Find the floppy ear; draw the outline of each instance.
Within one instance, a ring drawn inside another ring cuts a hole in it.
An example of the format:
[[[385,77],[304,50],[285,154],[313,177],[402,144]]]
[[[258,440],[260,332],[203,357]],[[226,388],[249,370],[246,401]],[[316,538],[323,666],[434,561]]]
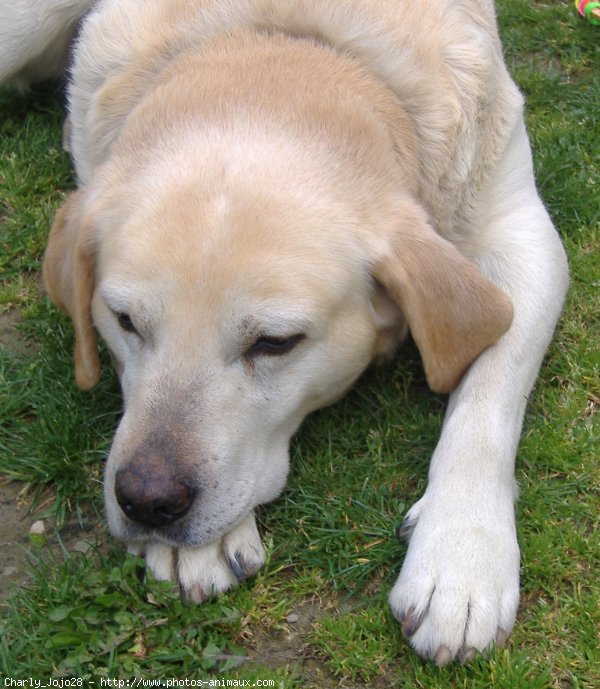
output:
[[[512,321],[512,305],[507,295],[489,280],[450,243],[437,234],[428,222],[423,210],[407,201],[403,206],[400,219],[385,251],[375,261],[372,268],[373,276],[403,313],[422,357],[428,383],[435,392],[449,392],[457,386],[466,369],[481,352],[499,339],[508,329]]]
[[[51,229],[43,265],[43,275],[46,288],[53,302],[70,316],[73,322],[76,340],[74,357],[75,361],[75,377],[77,385],[83,389],[89,389],[98,382],[100,371],[96,332],[93,325],[91,313],[91,304],[94,288],[94,262],[90,241],[91,229],[89,223],[84,222],[81,206],[83,191],[79,190],[70,195],[58,211]]]

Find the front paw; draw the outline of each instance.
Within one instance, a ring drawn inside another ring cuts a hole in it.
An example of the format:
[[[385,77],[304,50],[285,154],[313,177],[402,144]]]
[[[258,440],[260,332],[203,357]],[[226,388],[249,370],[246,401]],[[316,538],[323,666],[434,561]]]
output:
[[[393,614],[399,621],[410,643],[420,655],[442,666],[455,659],[465,663],[478,652],[490,650],[494,645],[504,646],[514,625],[519,597],[519,553],[514,524],[511,499],[500,501],[496,495],[490,502],[483,499],[455,499],[430,500],[427,495],[409,511],[402,533],[410,538],[409,548],[399,577],[390,594],[389,601]]]
[[[179,585],[183,597],[197,604],[235,587],[241,581],[254,575],[265,562],[265,551],[255,523],[254,515],[250,514],[245,520],[220,539],[203,546],[187,546],[176,548],[158,543],[146,544],[143,549],[147,567],[157,579],[173,581]],[[129,549],[140,554],[141,549],[134,546]]]

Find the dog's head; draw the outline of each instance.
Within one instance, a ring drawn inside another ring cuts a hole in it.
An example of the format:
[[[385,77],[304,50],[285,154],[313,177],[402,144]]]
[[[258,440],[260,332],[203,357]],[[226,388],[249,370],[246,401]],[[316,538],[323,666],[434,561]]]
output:
[[[71,315],[76,333],[75,376],[81,388],[93,387],[99,375],[96,329],[109,347],[121,380],[126,407],[107,464],[105,489],[108,518],[114,534],[128,541],[158,540],[177,545],[205,543],[227,532],[255,506],[279,495],[288,471],[288,442],[306,415],[341,396],[374,358],[391,350],[408,325],[421,352],[429,384],[436,391],[451,391],[473,359],[507,330],[513,313],[507,297],[432,229],[422,208],[398,192],[399,181],[379,156],[371,154],[362,170],[311,151],[310,144],[295,145],[271,135],[236,152],[238,137],[229,141],[206,138],[200,152],[196,144],[157,147],[150,164],[116,162],[103,168],[89,186],[74,193],[60,211],[52,229],[44,266],[46,285],[53,300]]]

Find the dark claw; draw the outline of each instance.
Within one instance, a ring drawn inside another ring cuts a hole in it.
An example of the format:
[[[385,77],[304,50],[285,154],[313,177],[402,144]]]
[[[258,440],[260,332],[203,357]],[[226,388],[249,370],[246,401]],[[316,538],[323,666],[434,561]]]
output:
[[[428,613],[432,600],[436,590],[434,586],[429,596],[429,599],[427,605],[423,611],[418,615],[415,614],[415,609],[411,606],[406,613],[400,613],[399,620],[402,625],[402,630],[405,636],[409,637],[413,635],[420,626],[423,620]]]
[[[445,645],[441,645],[437,651],[433,659],[434,663],[439,667],[447,665],[452,661],[453,657],[451,651]]]
[[[505,630],[501,628],[498,628],[496,639],[496,644],[499,649],[501,649],[505,647],[507,643],[510,633]]]
[[[465,649],[464,647],[459,650],[458,657],[459,662],[464,665],[472,660],[477,654],[477,649],[471,648]]]
[[[407,515],[404,519],[401,525],[397,528],[396,533],[396,537],[400,540],[408,543],[411,537],[417,522],[417,519],[410,519]]]
[[[189,602],[199,604],[205,602],[209,597],[204,590],[200,584],[195,584],[187,591],[180,587],[180,591],[183,599]]]
[[[227,557],[228,563],[234,575],[239,582],[243,581],[246,577],[246,570],[243,558],[240,552],[236,552],[233,558]]]
[[[414,608],[410,608],[407,613],[403,615],[402,626],[402,630],[404,635],[408,637],[412,636],[417,630],[421,624],[423,619],[424,615],[415,615]]]
[[[147,569],[145,565],[141,564],[135,568],[135,574],[139,582],[143,583],[146,581],[147,577]]]

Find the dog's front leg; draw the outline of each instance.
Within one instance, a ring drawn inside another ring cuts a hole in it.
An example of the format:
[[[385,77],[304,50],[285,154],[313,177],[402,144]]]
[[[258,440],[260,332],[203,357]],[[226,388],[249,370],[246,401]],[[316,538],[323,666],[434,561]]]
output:
[[[565,253],[535,189],[525,128],[519,126],[484,202],[481,217],[484,234],[469,247],[481,269],[511,296],[515,313],[511,329],[475,361],[451,397],[439,444],[433,455],[426,492],[407,514],[402,531],[411,542],[399,577],[390,595],[390,604],[413,648],[442,666],[456,657],[463,662],[479,651],[504,644],[515,622],[519,588],[519,556],[514,517],[514,502],[517,492],[514,476],[514,462],[526,403],[561,309],[568,281]]]
[[[160,543],[154,543],[130,546],[130,551],[145,557],[146,565],[157,579],[172,581],[178,584],[184,598],[197,604],[232,588],[244,579],[253,575],[263,566],[265,559],[265,553],[255,520],[254,513],[250,514],[222,538],[202,546],[185,546],[177,548]]]

